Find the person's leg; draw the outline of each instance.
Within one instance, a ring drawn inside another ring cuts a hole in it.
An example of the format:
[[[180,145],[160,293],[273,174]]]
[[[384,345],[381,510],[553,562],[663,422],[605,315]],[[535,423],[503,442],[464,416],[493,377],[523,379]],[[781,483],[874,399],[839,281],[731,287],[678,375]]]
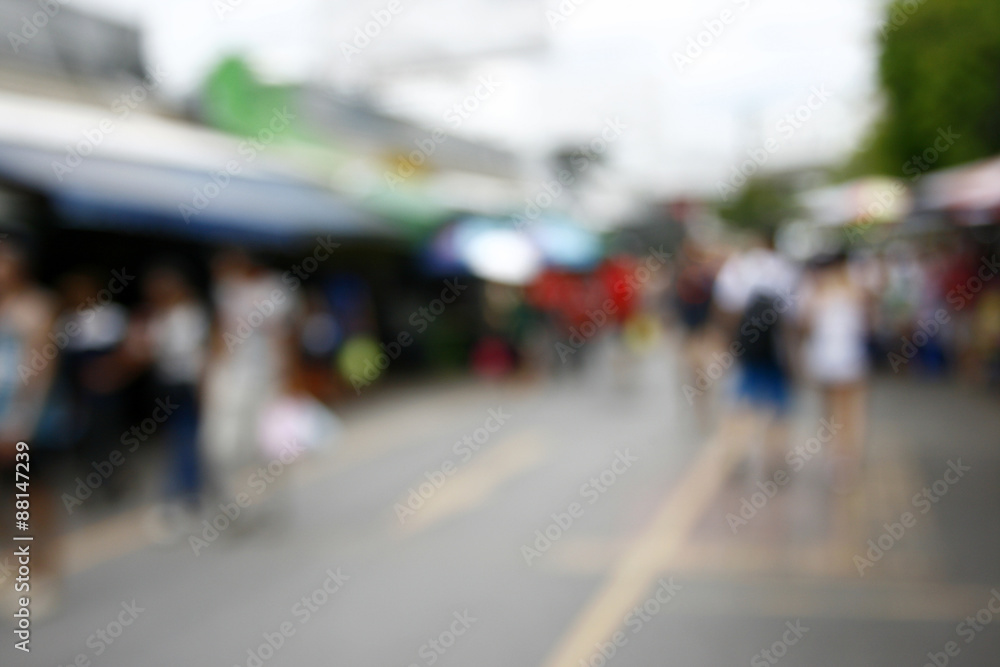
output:
[[[785,459],[788,449],[789,430],[787,416],[779,413],[775,415],[767,426],[765,446],[766,451],[765,475],[770,476],[785,467]]]
[[[843,385],[839,387],[841,405],[839,419],[843,430],[842,447],[844,455],[860,467],[864,458],[864,442],[866,427],[865,411],[864,406],[866,393],[864,385],[859,382]]]
[[[34,543],[32,563],[37,574],[42,577],[50,577],[58,581],[60,570],[60,551],[59,546],[61,518],[59,514],[59,505],[53,485],[54,481],[49,478],[37,482],[33,482],[31,486],[32,491],[30,500],[31,514],[30,524]]]
[[[710,422],[708,409],[710,402],[709,392],[711,387],[704,389],[699,388],[697,373],[702,362],[702,350],[705,344],[703,333],[696,330],[682,332],[681,349],[681,362],[687,386],[694,389],[688,389],[689,403],[693,409],[698,427],[705,433]]]
[[[15,531],[17,535],[30,535],[33,539],[30,546],[32,571],[31,594],[32,613],[36,620],[47,617],[59,608],[63,585],[62,540],[64,508],[58,500],[57,490],[70,464],[69,452],[42,448],[32,451],[30,465],[30,479],[28,506],[29,517],[28,521],[29,529],[27,533]],[[8,473],[12,479],[15,473],[11,469]]]
[[[835,385],[829,388],[830,396],[830,413],[832,423],[836,428],[833,438],[836,482],[842,487],[854,486],[859,480],[863,462],[864,414],[864,392],[862,383],[845,383]]]
[[[738,370],[739,374],[737,385],[737,403],[733,415],[733,423],[737,425],[735,432],[740,434],[740,446],[737,451],[741,451],[743,459],[738,469],[742,476],[754,481],[765,476],[770,463],[771,439],[771,429],[775,421],[775,415],[772,382],[767,368],[757,364],[742,364]]]
[[[174,391],[178,398],[179,405],[171,419],[170,441],[174,459],[174,467],[173,492],[177,499],[183,502],[193,509],[199,504],[203,473],[198,443],[198,408],[194,391],[186,388]]]
[[[774,409],[774,418],[769,422],[765,445],[766,462],[768,474],[772,474],[784,466],[784,458],[787,452],[789,435],[788,417],[792,404],[791,382],[787,372],[779,366],[774,366],[769,372],[769,399]]]
[[[94,412],[90,427],[89,437],[92,441],[88,450],[92,453],[92,462],[105,462],[109,460],[113,451],[120,446],[121,429],[124,422],[121,397],[115,392],[105,394],[95,394],[88,400]],[[123,495],[127,476],[116,471],[104,480],[100,492],[108,501],[116,501]]]
[[[820,385],[821,411],[821,418],[829,421],[833,424],[841,425],[840,411],[840,403],[836,384],[824,383]],[[842,426],[832,433],[830,441],[825,443],[826,451],[824,457],[827,461],[828,471],[835,484],[841,475],[839,471],[843,468],[842,461],[841,439],[843,434]]]

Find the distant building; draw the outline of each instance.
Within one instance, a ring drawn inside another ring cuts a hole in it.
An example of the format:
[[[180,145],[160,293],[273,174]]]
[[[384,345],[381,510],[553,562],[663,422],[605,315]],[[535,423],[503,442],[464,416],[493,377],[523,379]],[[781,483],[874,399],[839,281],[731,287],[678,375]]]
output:
[[[0,0],[0,25],[7,28],[0,45],[0,88],[12,92],[98,103],[107,103],[127,87],[146,80],[147,74],[143,60],[141,34],[138,29],[82,12],[59,0]]]

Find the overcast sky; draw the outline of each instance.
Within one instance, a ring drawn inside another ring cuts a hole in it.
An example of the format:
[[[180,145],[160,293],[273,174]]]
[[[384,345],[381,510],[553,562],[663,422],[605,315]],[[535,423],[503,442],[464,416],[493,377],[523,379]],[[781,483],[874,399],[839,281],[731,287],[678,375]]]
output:
[[[855,147],[875,112],[874,73],[881,0],[841,0],[835,3],[810,3],[799,0],[703,0],[665,3],[641,0],[493,0],[398,0],[398,13],[357,53],[346,53],[343,44],[355,46],[356,29],[372,19],[371,12],[387,9],[391,0],[74,0],[74,5],[138,24],[147,32],[147,56],[170,74],[164,88],[178,95],[191,91],[222,54],[244,52],[265,76],[278,80],[317,79],[355,86],[365,83],[387,109],[416,120],[531,154],[541,154],[560,144],[596,138],[607,121],[618,118],[627,128],[609,147],[608,158],[615,171],[637,189],[667,193],[716,190],[735,162],[773,139],[768,168],[787,168],[842,159]],[[457,124],[447,110],[476,92],[482,76],[497,83],[472,112]],[[398,66],[429,57],[445,61],[445,66],[400,73]],[[701,53],[686,50],[693,38],[704,43]],[[506,50],[504,54],[482,57],[482,51]],[[800,119],[782,124],[782,119],[797,112]]]

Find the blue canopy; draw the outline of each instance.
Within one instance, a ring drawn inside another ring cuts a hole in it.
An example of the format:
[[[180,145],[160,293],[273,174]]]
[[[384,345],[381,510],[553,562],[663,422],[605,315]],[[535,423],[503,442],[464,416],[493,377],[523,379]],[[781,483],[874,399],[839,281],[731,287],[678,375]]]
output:
[[[283,176],[246,176],[92,155],[84,158],[74,167],[58,170],[56,163],[65,164],[65,154],[37,147],[0,142],[0,178],[47,194],[65,226],[96,229],[114,229],[144,233],[163,233],[223,242],[245,242],[280,243],[319,233],[348,238],[388,238],[396,233],[379,218],[362,210],[333,192],[303,181]]]

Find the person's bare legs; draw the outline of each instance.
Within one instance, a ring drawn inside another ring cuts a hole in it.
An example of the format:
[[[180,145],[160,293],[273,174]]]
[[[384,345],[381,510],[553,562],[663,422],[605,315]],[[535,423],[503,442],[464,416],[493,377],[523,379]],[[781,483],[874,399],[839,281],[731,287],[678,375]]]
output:
[[[61,586],[62,564],[61,545],[62,541],[59,503],[54,492],[49,483],[33,484],[34,489],[31,495],[32,519],[31,523],[34,536],[34,543],[32,561],[33,567],[40,582],[40,592],[54,598],[58,595]],[[44,591],[47,586],[51,591]]]
[[[866,392],[864,383],[859,381],[828,386],[824,389],[828,414],[836,428],[832,442],[832,451],[834,466],[835,484],[839,486],[852,486],[859,481],[864,457],[865,407]]]
[[[776,472],[784,468],[785,456],[788,450],[789,431],[788,420],[784,415],[777,414],[766,425],[764,440],[764,456],[765,474],[769,479]]]
[[[30,535],[33,539],[29,541],[10,542],[16,547],[0,552],[0,562],[9,557],[10,571],[7,580],[2,582],[5,587],[10,583],[9,593],[14,590],[12,581],[17,572],[18,562],[15,549],[26,546],[29,550],[31,571],[30,594],[32,617],[38,620],[45,619],[57,611],[61,595],[62,581],[62,562],[61,507],[49,481],[31,480],[30,485],[29,531],[25,533],[14,531],[15,536]],[[8,507],[13,510],[14,504],[0,503],[0,507],[6,512]],[[12,605],[19,596],[15,595],[4,603]],[[14,475],[10,469],[1,469],[0,473]]]

